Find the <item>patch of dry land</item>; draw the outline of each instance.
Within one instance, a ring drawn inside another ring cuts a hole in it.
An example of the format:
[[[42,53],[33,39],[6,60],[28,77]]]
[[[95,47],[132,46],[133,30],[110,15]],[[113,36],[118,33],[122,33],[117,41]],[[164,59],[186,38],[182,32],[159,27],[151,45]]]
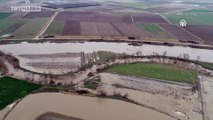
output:
[[[72,116],[72,117],[81,119],[86,120],[140,120],[144,119],[149,120],[176,120],[172,118],[159,112],[146,108],[130,103],[122,101],[117,100],[107,99],[92,97],[81,96],[58,93],[39,93],[41,94],[36,94],[30,95],[23,99],[12,111],[7,117],[6,120],[34,120],[39,116],[43,114],[48,112],[52,112],[62,114],[66,116]]]
[[[97,89],[97,91],[106,92],[107,95],[118,95],[125,96],[129,99],[134,101],[142,105],[147,107],[174,117],[175,118],[183,120],[202,120],[202,112],[201,104],[199,100],[198,91],[193,89],[193,85],[183,83],[171,82],[166,81],[140,77],[140,78],[129,76],[115,74],[107,73],[100,73],[99,75],[101,79],[101,83]]]

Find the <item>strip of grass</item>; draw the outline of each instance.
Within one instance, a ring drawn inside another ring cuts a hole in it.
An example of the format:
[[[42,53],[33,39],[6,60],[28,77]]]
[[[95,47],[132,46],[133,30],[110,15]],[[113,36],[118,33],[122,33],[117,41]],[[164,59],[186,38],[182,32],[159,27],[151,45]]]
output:
[[[144,77],[160,79],[165,80],[180,82],[188,83],[193,84],[196,82],[197,78],[197,73],[194,71],[187,70],[168,65],[160,64],[142,63],[138,63],[134,64],[121,64],[114,67],[112,67],[105,71],[112,73],[128,75],[131,75],[139,77]]]
[[[158,25],[154,24],[140,23],[142,24],[138,24],[138,27],[148,33],[153,37],[170,38],[172,37],[164,30]]]
[[[213,25],[213,12],[197,12],[189,11],[187,12],[175,14],[166,14],[165,16],[170,22],[175,24],[179,24],[179,21],[183,19],[187,21],[189,23],[187,24],[194,25]]]
[[[29,83],[28,82],[13,78],[9,77],[4,77],[0,78],[0,109],[2,109],[8,105],[21,98],[22,98],[31,92],[38,89],[42,87],[42,85],[35,84]]]
[[[65,23],[64,21],[54,20],[50,25],[44,34],[45,35],[61,35],[63,31]]]
[[[0,14],[0,20],[4,19],[8,17],[14,13],[8,12],[3,12],[1,13]]]
[[[213,63],[200,62],[198,62],[198,64],[207,69],[213,70]]]
[[[98,83],[93,81],[89,81],[91,80],[87,81],[84,83],[84,87],[87,88],[94,90],[96,90],[97,86],[98,88]]]

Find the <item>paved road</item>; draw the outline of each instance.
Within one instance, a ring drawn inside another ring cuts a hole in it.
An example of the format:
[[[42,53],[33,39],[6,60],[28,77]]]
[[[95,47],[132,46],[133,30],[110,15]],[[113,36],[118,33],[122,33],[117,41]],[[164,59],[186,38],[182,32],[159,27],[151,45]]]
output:
[[[213,77],[211,77],[201,76],[201,92],[202,96],[203,108],[204,116],[204,120],[213,120]]]

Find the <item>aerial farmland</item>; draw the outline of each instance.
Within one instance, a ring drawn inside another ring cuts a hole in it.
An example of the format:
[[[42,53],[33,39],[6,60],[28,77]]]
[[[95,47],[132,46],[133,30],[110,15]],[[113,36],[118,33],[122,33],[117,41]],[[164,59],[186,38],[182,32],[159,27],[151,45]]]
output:
[[[0,120],[117,120],[213,120],[213,101],[212,97],[213,93],[213,0],[183,0],[179,1],[173,0],[60,0],[0,0]]]

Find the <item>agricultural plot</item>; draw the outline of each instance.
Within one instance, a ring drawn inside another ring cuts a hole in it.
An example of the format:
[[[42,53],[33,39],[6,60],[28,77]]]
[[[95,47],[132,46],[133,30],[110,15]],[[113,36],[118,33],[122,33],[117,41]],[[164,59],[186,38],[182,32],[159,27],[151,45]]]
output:
[[[9,16],[8,18],[11,19],[18,19],[23,17],[26,13],[22,12],[15,12],[15,13]]]
[[[56,16],[56,20],[66,20],[81,21],[88,21],[95,20],[97,16],[97,13],[91,12],[78,12],[64,11],[65,12],[61,12]]]
[[[142,13],[142,14],[137,15],[133,16],[134,22],[138,22],[149,23],[168,23],[164,18],[159,15],[153,14]]]
[[[57,15],[56,20],[67,20],[65,21],[70,20],[75,21],[92,22],[128,22],[126,23],[132,22],[132,20],[131,16],[127,15],[121,16],[110,15],[104,14],[99,14],[95,12],[76,12],[64,11],[66,12],[61,12]]]
[[[24,19],[29,19],[42,18],[47,18],[51,17],[54,13],[53,11],[44,11],[42,12],[30,12],[23,17],[21,18]]]
[[[23,24],[24,26],[24,22],[18,22],[14,24],[5,29],[0,32],[0,36],[8,34],[11,34],[21,27]]]
[[[186,28],[186,29],[197,36],[203,40],[207,43],[213,44],[213,26],[203,25],[188,25]]]
[[[146,32],[143,31],[138,28],[133,24],[123,23],[113,23],[113,25],[123,36],[132,37],[147,37],[148,36]]]
[[[54,20],[50,25],[46,31],[45,31],[44,35],[61,35],[63,31],[65,23],[64,21]]]
[[[1,84],[0,89],[0,109],[2,109],[13,102],[25,96],[29,93],[42,87],[41,85],[40,85],[29,83],[28,82],[9,77],[4,77],[0,78],[0,86]]]
[[[0,20],[4,19],[8,17],[14,13],[7,12],[3,12],[1,13],[0,14]]]
[[[160,27],[159,25],[155,24],[140,23],[139,25],[138,23],[138,27],[148,33],[150,37],[154,37],[155,39],[155,37],[166,38],[172,38],[172,35],[171,35]]]
[[[184,19],[185,20],[187,21],[189,25],[213,25],[213,12],[199,11],[201,12],[197,11],[189,11],[187,12],[175,14],[166,14],[165,16],[170,22],[174,24],[178,24],[180,20]]]
[[[198,43],[202,41],[197,37],[186,30],[183,29],[176,25],[163,24],[159,25],[162,27],[176,38],[181,41],[183,42],[187,42]]]
[[[94,22],[81,22],[80,24],[81,34],[84,35],[93,35],[98,36],[99,34],[99,32],[97,30]]]
[[[96,22],[81,22],[81,34],[84,35],[88,35],[103,36],[120,36],[120,34],[110,23]]]
[[[106,23],[96,22],[95,24],[96,28],[99,33],[100,36],[119,36],[120,34],[110,23]]]
[[[80,22],[78,21],[66,21],[62,34],[63,35],[80,35]]]
[[[27,23],[25,24],[17,30],[14,32],[15,33],[11,35],[14,36],[14,37],[19,39],[20,38],[32,38],[36,37],[39,32],[43,27],[46,23],[47,19],[34,19],[27,21]]]
[[[56,9],[61,8],[67,9],[70,8],[75,8],[86,7],[95,6],[99,6],[100,4],[85,3],[73,3],[69,4],[65,3],[67,4],[49,4],[45,6],[42,7],[44,7]]]
[[[4,20],[0,20],[0,31],[1,31],[8,27],[17,22],[17,20],[5,19]]]
[[[122,64],[112,67],[107,70],[107,72],[120,74],[137,76],[138,77],[143,77],[154,78],[159,79],[172,81],[189,83],[193,84],[196,82],[197,78],[197,73],[194,71],[189,70],[185,70],[185,69],[172,66],[168,65],[160,64],[140,63],[135,63],[137,64]]]

